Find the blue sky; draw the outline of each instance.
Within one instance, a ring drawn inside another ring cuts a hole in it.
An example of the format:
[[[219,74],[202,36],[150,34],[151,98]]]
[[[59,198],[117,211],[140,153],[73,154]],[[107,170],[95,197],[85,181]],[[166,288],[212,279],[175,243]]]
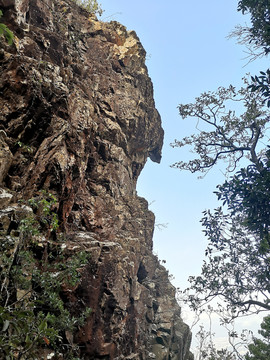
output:
[[[250,19],[237,11],[237,0],[195,0],[191,1],[173,0],[164,1],[158,0],[101,0],[102,7],[105,11],[101,18],[105,21],[117,20],[126,26],[128,30],[135,30],[147,53],[147,67],[154,86],[154,96],[157,108],[161,115],[165,135],[162,162],[158,165],[149,160],[139,179],[137,188],[138,194],[146,198],[150,204],[150,209],[156,214],[156,223],[168,225],[161,231],[155,229],[154,242],[154,250],[161,260],[166,260],[166,266],[175,278],[174,285],[183,289],[188,285],[188,275],[199,275],[206,243],[199,220],[201,219],[203,210],[214,208],[217,204],[214,192],[216,185],[224,182],[224,176],[219,168],[209,172],[204,179],[198,180],[196,175],[170,168],[170,165],[177,161],[191,158],[188,149],[172,149],[169,144],[176,138],[180,139],[193,133],[196,121],[182,120],[178,114],[177,106],[181,103],[188,103],[205,91],[214,91],[220,86],[234,85],[238,87],[242,85],[242,77],[247,73],[255,74],[267,68],[267,59],[260,59],[247,65],[245,47],[236,44],[236,40],[226,38],[238,23],[244,25]]]

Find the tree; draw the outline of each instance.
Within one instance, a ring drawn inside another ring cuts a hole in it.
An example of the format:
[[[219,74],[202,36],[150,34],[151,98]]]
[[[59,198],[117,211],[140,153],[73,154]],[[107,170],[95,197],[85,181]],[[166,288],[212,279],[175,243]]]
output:
[[[183,118],[190,116],[198,118],[197,133],[180,141],[175,140],[174,146],[192,145],[199,158],[186,162],[180,162],[173,165],[178,168],[190,170],[192,172],[206,172],[221,160],[228,161],[227,172],[233,172],[239,165],[241,159],[248,157],[250,164],[239,171],[222,185],[218,185],[217,197],[222,201],[222,205],[213,211],[205,211],[202,221],[204,232],[209,241],[205,254],[207,259],[203,263],[201,275],[196,277],[191,276],[189,280],[191,285],[186,291],[187,296],[186,300],[194,310],[199,310],[214,299],[218,300],[216,309],[221,315],[225,324],[239,316],[270,310],[270,271],[269,264],[270,240],[269,236],[270,224],[270,153],[260,141],[267,140],[267,126],[269,119],[269,111],[265,105],[261,94],[248,88],[249,84],[245,81],[246,87],[237,92],[231,85],[228,89],[220,88],[214,93],[203,93],[193,104],[179,105],[179,111]],[[236,117],[236,112],[226,108],[227,103],[233,104],[237,101],[243,101],[245,112],[241,115]],[[198,130],[204,124],[208,125],[206,130]]]
[[[180,141],[176,140],[170,145],[173,147],[182,147],[186,145],[194,146],[192,151],[200,157],[186,162],[181,161],[174,164],[172,166],[182,170],[188,170],[192,172],[200,172],[205,173],[216,164],[219,160],[223,160],[228,163],[227,172],[233,172],[242,158],[247,155],[250,161],[258,167],[260,166],[260,159],[262,152],[256,153],[259,141],[263,140],[268,120],[267,115],[267,109],[264,103],[264,99],[259,92],[250,92],[248,80],[244,79],[245,86],[238,91],[231,85],[227,88],[221,87],[215,92],[206,92],[196,99],[194,104],[183,104],[179,105],[179,112],[183,119],[189,117],[197,119],[197,134],[185,138]],[[241,102],[246,111],[238,117],[235,110],[228,109],[228,107]]]
[[[269,193],[265,192],[270,185],[268,168],[265,167],[259,172],[254,165],[247,169],[242,169],[229,181],[219,188],[217,195],[228,208],[220,207],[211,212],[210,210],[204,212],[202,223],[205,228],[204,232],[209,241],[205,253],[207,260],[203,263],[201,275],[189,278],[191,286],[187,291],[188,295],[187,300],[192,307],[196,310],[215,299],[217,300],[217,310],[221,315],[225,323],[230,321],[239,316],[270,310],[270,267],[269,254],[270,250],[269,233],[269,219],[266,214],[270,211]],[[267,176],[263,177],[266,172]]]
[[[191,104],[179,105],[179,112],[182,118],[197,118],[196,133],[179,141],[175,140],[173,147],[191,146],[196,158],[186,162],[180,161],[171,166],[179,169],[194,172],[206,173],[221,160],[227,162],[227,175],[231,175],[222,185],[218,185],[216,195],[223,204],[213,211],[208,210],[203,213],[202,223],[208,243],[200,276],[189,277],[190,286],[185,292],[187,303],[199,313],[208,307],[220,314],[222,323],[226,326],[237,317],[270,310],[270,170],[270,151],[267,145],[270,101],[270,69],[250,78],[251,82],[244,79],[244,87],[238,91],[232,86],[225,88],[221,87],[215,92],[205,92]],[[238,10],[251,15],[251,27],[237,27],[235,34],[250,49],[253,58],[270,53],[270,0],[243,0],[238,2]],[[260,358],[266,346],[256,340],[246,360],[267,360],[270,354]],[[244,110],[242,115],[238,115],[240,102]],[[239,337],[232,332],[231,337]]]
[[[264,340],[253,337],[253,343],[249,345],[249,353],[245,355],[246,360],[269,360],[270,358],[270,316],[266,316],[268,317],[265,317],[261,325],[261,330],[257,331],[262,335],[263,339]]]

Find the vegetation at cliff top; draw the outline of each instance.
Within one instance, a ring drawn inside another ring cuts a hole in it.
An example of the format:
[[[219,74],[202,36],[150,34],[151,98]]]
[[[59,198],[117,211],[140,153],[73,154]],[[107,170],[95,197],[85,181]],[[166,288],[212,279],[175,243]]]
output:
[[[100,17],[103,13],[103,8],[102,10],[101,6],[97,0],[74,0],[77,4],[81,6],[85,9],[90,13],[94,14],[98,14]],[[0,37],[3,36],[9,45],[12,45],[14,37],[13,33],[4,23],[0,23]],[[3,15],[3,13],[1,9],[0,8],[0,19]]]
[[[90,13],[97,14],[101,16],[103,12],[103,11],[100,4],[99,4],[97,0],[74,0],[76,3],[84,8]]]

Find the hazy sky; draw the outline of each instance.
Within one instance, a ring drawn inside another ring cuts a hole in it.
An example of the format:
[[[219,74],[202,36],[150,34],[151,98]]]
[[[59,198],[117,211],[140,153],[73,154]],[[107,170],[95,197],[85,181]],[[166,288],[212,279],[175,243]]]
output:
[[[190,103],[202,92],[216,89],[220,86],[234,85],[238,87],[242,85],[242,77],[247,73],[255,74],[267,68],[267,59],[258,60],[248,64],[244,47],[236,44],[236,40],[226,38],[238,23],[244,25],[250,19],[237,11],[237,0],[195,0],[191,1],[173,0],[139,0],[135,1],[125,0],[101,0],[102,7],[105,11],[101,19],[105,21],[117,20],[131,30],[135,30],[147,53],[147,65],[154,87],[154,96],[157,108],[161,115],[165,135],[162,162],[158,165],[149,160],[139,179],[137,190],[138,194],[146,198],[150,204],[150,209],[155,213],[157,224],[168,224],[162,231],[155,229],[154,242],[154,250],[161,260],[166,260],[166,266],[175,278],[174,285],[183,289],[188,286],[188,275],[199,275],[206,243],[199,220],[202,216],[202,211],[217,205],[214,193],[216,185],[224,182],[224,176],[219,168],[212,171],[202,180],[198,180],[196,175],[170,168],[170,165],[179,160],[189,159],[190,155],[188,149],[172,149],[169,144],[176,138],[180,139],[192,133],[197,121],[182,120],[178,114],[177,106],[181,103]]]

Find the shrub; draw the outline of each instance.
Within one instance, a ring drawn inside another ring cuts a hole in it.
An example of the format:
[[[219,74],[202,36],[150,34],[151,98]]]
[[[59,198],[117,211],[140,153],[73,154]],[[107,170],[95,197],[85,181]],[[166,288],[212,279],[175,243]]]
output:
[[[4,36],[9,45],[11,45],[13,43],[13,39],[14,37],[13,33],[5,24],[1,23],[0,24],[0,36]],[[0,9],[0,19],[3,15],[3,13]]]
[[[68,255],[63,248],[62,243],[50,240],[51,233],[58,229],[58,218],[55,211],[56,199],[52,194],[43,191],[26,203],[33,208],[33,215],[27,217],[21,221],[15,235],[1,236],[0,249],[0,307],[0,348],[5,360],[11,360],[16,359],[27,360],[39,358],[41,349],[51,350],[54,355],[53,359],[57,359],[59,354],[64,354],[66,359],[73,359],[79,355],[79,349],[68,341],[66,337],[66,331],[73,333],[78,327],[84,324],[86,317],[90,315],[91,310],[85,307],[73,314],[66,308],[63,298],[64,289],[73,289],[78,285],[81,275],[80,269],[87,264],[90,255],[84,251],[72,256]]]
[[[75,0],[77,4],[81,6],[86,9],[89,13],[97,14],[101,16],[103,12],[103,11],[100,5],[97,0]]]

